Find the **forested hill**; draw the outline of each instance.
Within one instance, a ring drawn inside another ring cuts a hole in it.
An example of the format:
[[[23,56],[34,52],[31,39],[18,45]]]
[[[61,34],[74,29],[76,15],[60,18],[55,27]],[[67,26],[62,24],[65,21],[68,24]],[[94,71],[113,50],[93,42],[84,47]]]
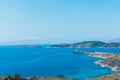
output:
[[[109,43],[98,41],[83,41],[85,42],[81,42],[72,44],[57,44],[49,46],[49,47],[54,48],[66,48],[64,47],[69,48],[120,48],[120,43],[117,43],[113,42]]]

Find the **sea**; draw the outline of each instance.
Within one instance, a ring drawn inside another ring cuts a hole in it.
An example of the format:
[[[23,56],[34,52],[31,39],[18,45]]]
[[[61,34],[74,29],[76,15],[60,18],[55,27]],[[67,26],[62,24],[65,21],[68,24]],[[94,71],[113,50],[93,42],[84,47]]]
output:
[[[120,49],[118,48],[49,48],[45,45],[38,45],[34,47],[18,46],[0,46],[0,76],[5,76],[6,74],[10,74],[12,75],[16,73],[17,73],[21,75],[21,77],[34,76],[40,76],[38,77],[47,76],[52,77],[61,76],[61,75],[67,78],[77,78],[77,80],[84,80],[88,78],[92,78],[100,76],[107,74],[113,73],[113,71],[108,68],[104,68],[98,65],[94,64],[95,61],[100,60],[100,58],[91,57],[85,54],[74,54],[74,50],[79,50],[85,52],[109,52],[113,53],[118,54],[120,53]]]

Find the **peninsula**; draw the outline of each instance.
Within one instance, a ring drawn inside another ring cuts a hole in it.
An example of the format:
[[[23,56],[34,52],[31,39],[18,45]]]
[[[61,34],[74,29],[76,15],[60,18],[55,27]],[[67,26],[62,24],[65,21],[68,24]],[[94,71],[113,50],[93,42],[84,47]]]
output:
[[[97,52],[93,53],[84,53],[88,55],[88,56],[101,58],[102,59],[95,62],[94,63],[101,66],[101,67],[105,67],[109,68],[115,72],[112,74],[110,74],[106,75],[91,79],[87,79],[90,80],[120,80],[120,54],[105,53],[102,52]]]

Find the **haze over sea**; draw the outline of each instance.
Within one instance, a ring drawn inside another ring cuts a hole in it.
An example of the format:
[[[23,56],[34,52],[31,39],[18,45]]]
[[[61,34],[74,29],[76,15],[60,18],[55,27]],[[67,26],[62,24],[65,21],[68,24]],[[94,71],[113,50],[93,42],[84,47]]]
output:
[[[107,68],[103,68],[98,65],[96,65],[93,63],[97,60],[99,60],[99,58],[95,58],[87,56],[88,55],[83,54],[77,55],[79,54],[73,54],[73,50],[74,52],[75,48],[47,48],[47,47],[43,45],[39,45],[39,46],[28,48],[28,47],[10,46],[1,46],[0,49],[0,53],[2,54],[0,57],[0,73],[1,77],[2,75],[18,73],[21,74],[22,77],[31,76],[54,76],[52,77],[59,75],[63,75],[66,77],[74,77],[78,79],[79,80],[84,80],[84,79],[98,76],[110,73],[112,73],[112,71],[111,70]],[[120,53],[120,49],[118,48],[81,48],[77,50],[88,52],[105,52]]]
[[[77,50],[84,52],[105,52],[120,53],[120,46],[120,44],[115,43],[111,43],[108,46],[107,43],[112,42],[120,42],[120,0],[0,0],[0,76],[5,76],[7,73],[12,75],[16,73],[20,74],[22,77],[33,76],[41,76],[54,77],[58,75],[63,75],[67,78],[71,77],[76,78],[79,80],[84,80],[87,78],[91,78],[111,73],[114,72],[107,68],[103,68],[100,66],[93,63],[101,58],[91,57],[85,54],[75,54],[73,53],[76,48],[48,48],[47,45],[42,45],[43,44],[70,44],[78,42],[91,41],[99,41],[106,42],[105,45],[101,44],[100,45],[96,43],[94,45],[86,44],[85,47],[89,45],[93,46],[106,47],[115,47],[119,47],[119,48],[78,48]],[[23,45],[35,45],[35,47],[21,46]],[[11,46],[13,45],[21,45],[19,46]],[[3,45],[10,45],[8,46],[1,46]],[[38,46],[37,44],[42,44]]]

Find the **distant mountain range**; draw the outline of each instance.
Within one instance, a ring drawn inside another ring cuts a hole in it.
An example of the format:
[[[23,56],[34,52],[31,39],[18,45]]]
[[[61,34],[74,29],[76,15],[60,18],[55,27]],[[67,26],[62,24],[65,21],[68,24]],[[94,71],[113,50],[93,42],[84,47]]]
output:
[[[58,44],[50,46],[48,47],[55,48],[66,48],[64,47],[69,48],[120,48],[120,43],[115,42],[111,42],[107,43],[108,42],[94,41],[83,41],[85,42],[81,42],[72,44]]]
[[[114,39],[108,41],[110,42],[115,42],[120,43],[120,38],[116,38]]]

